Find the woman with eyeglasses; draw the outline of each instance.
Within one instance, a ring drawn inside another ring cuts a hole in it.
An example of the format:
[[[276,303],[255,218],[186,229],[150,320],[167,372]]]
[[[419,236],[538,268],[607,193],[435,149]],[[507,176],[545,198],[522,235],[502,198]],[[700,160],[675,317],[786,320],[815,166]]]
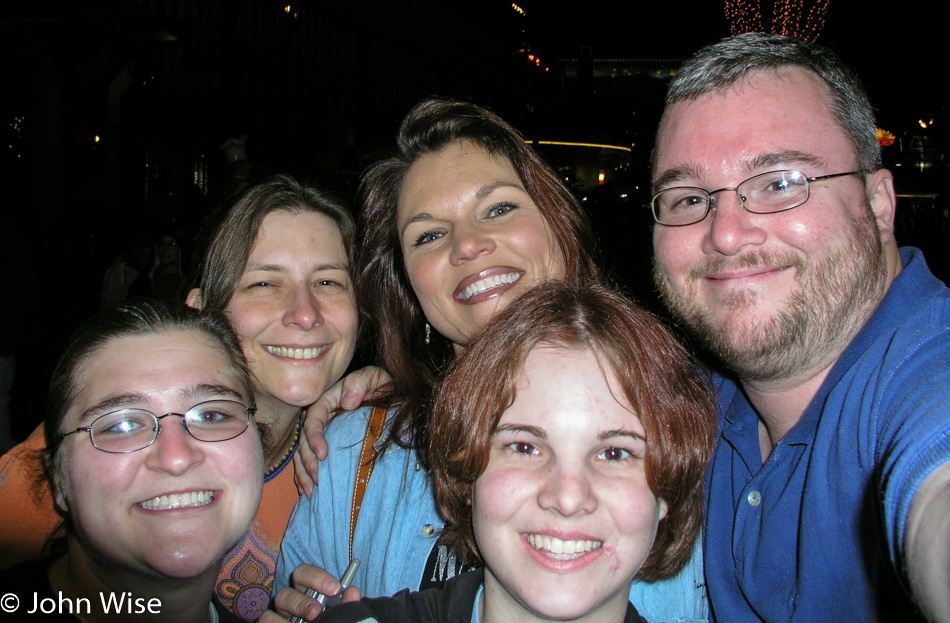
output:
[[[202,266],[199,287],[188,293],[189,306],[223,313],[237,335],[251,374],[257,421],[263,430],[264,462],[263,501],[251,527],[224,560],[215,589],[220,604],[246,621],[255,621],[268,606],[281,541],[298,494],[294,482],[292,461],[303,419],[303,408],[313,403],[343,374],[352,356],[357,332],[356,306],[349,271],[355,225],[346,207],[326,193],[286,175],[274,175],[247,189],[226,212],[212,234]],[[25,464],[14,465],[11,455],[0,460],[0,567],[37,556],[41,545],[58,524],[47,489],[36,489],[24,475]],[[42,436],[34,434],[28,444],[42,451]],[[29,517],[17,524],[17,515]]]
[[[216,579],[224,556],[242,538],[256,512],[261,497],[263,456],[259,433],[253,418],[254,400],[240,345],[223,317],[165,303],[142,301],[120,305],[91,319],[75,333],[53,372],[45,424],[46,446],[42,461],[57,509],[65,521],[67,537],[55,545],[53,557],[24,563],[1,574],[4,592],[18,596],[17,615],[50,620],[114,621],[145,620],[204,623],[233,618],[211,602]],[[11,613],[11,601],[2,604]]]

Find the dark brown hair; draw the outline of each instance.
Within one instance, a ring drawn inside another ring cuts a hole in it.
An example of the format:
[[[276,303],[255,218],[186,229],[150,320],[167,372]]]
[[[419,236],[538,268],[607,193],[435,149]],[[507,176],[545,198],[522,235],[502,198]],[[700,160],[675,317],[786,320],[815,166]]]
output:
[[[667,515],[659,524],[654,546],[636,577],[647,582],[672,577],[688,562],[700,527],[704,500],[703,477],[715,440],[716,410],[709,383],[692,358],[657,318],[617,293],[600,286],[578,287],[559,282],[540,285],[510,305],[470,342],[467,350],[454,362],[436,396],[432,412],[429,455],[438,508],[447,521],[442,541],[468,562],[480,561],[472,527],[472,491],[475,482],[488,465],[491,439],[504,412],[513,402],[526,355],[540,344],[593,351],[604,368],[612,370],[620,384],[623,396],[643,425],[646,435],[646,478],[652,493],[668,505]]]
[[[244,354],[237,339],[223,314],[219,312],[200,312],[182,304],[153,299],[133,299],[103,311],[92,317],[76,330],[60,357],[52,373],[44,425],[46,446],[43,456],[44,476],[55,498],[58,483],[63,471],[60,433],[63,421],[80,392],[80,384],[92,358],[118,340],[129,337],[141,337],[187,331],[203,335],[213,344],[220,347],[241,382],[240,390],[248,407],[255,407],[254,396]],[[67,519],[67,532],[71,528]]]
[[[348,261],[352,259],[355,226],[353,217],[343,203],[324,191],[304,184],[285,174],[276,174],[245,190],[228,210],[223,219],[214,230],[202,264],[199,283],[202,309],[224,310],[233,296],[247,263],[264,218],[272,212],[282,210],[290,213],[313,212],[328,217],[339,229]]]
[[[385,406],[397,405],[386,445],[414,446],[425,463],[428,401],[445,365],[452,357],[451,344],[434,334],[432,345],[425,344],[425,316],[410,283],[404,266],[396,224],[397,201],[402,183],[409,168],[421,157],[456,143],[469,143],[510,162],[528,194],[535,203],[557,242],[566,265],[566,280],[577,285],[601,281],[597,246],[589,223],[579,203],[554,172],[523,139],[513,127],[491,112],[473,104],[453,100],[427,99],[416,105],[403,120],[398,134],[396,153],[368,168],[362,179],[358,193],[360,247],[356,256],[356,279],[357,299],[366,324],[375,328],[377,334],[369,342],[377,345],[380,364],[393,376],[390,391],[376,403]]]

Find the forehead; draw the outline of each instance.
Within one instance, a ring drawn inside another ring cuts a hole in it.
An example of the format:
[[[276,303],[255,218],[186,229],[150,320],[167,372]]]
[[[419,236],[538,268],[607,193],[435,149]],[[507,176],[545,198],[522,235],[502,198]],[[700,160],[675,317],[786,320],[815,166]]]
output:
[[[222,347],[200,332],[189,330],[177,330],[142,336],[128,336],[112,340],[86,360],[79,371],[76,386],[80,388],[70,412],[81,413],[91,406],[112,396],[127,394],[140,396],[147,401],[161,402],[179,399],[196,388],[215,387],[228,388],[242,395],[246,393],[240,374]]]
[[[286,252],[292,255],[297,254],[302,249],[315,254],[345,256],[341,234],[336,222],[326,215],[318,212],[306,211],[293,212],[281,209],[268,213],[262,221],[250,252],[249,261],[258,256],[272,254],[276,252]],[[291,252],[290,245],[299,243],[299,248]]]
[[[642,424],[628,403],[623,387],[612,367],[591,349],[543,343],[533,348],[528,354],[518,377],[515,401],[502,417],[501,422],[516,420],[520,423],[546,422],[562,427],[576,428],[579,434],[586,432],[595,434],[599,431],[623,428],[642,433]]]
[[[505,156],[492,154],[478,145],[463,140],[448,145],[439,150],[425,154],[416,160],[407,171],[398,195],[397,218],[402,218],[411,212],[459,203],[474,197],[478,190],[492,184],[502,183],[524,188],[511,162]]]
[[[654,181],[677,175],[700,181],[706,178],[729,178],[723,184],[741,181],[741,176],[776,168],[793,167],[800,162],[782,154],[797,154],[802,156],[801,162],[816,163],[837,171],[852,168],[856,160],[854,145],[833,114],[830,89],[818,78],[805,70],[793,68],[756,72],[744,78],[727,91],[707,93],[695,99],[677,102],[665,112],[658,135],[655,158]]]

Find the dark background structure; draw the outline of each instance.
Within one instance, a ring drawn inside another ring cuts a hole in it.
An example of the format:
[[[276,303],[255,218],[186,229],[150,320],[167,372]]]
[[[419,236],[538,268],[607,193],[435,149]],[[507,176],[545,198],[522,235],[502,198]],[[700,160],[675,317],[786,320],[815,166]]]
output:
[[[47,372],[68,334],[97,307],[102,274],[132,236],[174,235],[190,261],[199,250],[200,232],[237,181],[283,170],[351,197],[362,169],[391,146],[400,119],[417,100],[429,95],[456,96],[490,107],[515,125],[528,140],[549,142],[538,147],[580,196],[597,226],[617,281],[648,304],[655,305],[650,275],[649,156],[666,86],[681,62],[699,47],[729,35],[738,13],[750,16],[761,7],[763,29],[771,29],[773,14],[799,11],[802,35],[809,12],[822,14],[816,41],[833,48],[866,80],[881,126],[895,141],[884,149],[885,163],[894,171],[900,196],[899,241],[923,247],[936,272],[947,279],[947,223],[950,207],[942,191],[945,177],[946,107],[940,84],[947,56],[939,18],[927,2],[892,3],[884,12],[857,0],[633,3],[610,0],[557,8],[554,3],[353,0],[56,0],[5,7],[0,17],[2,151],[0,229],[8,275],[0,325],[20,327],[9,341],[19,354],[15,434],[22,437],[41,416]],[[246,163],[229,164],[221,144],[245,135]]]

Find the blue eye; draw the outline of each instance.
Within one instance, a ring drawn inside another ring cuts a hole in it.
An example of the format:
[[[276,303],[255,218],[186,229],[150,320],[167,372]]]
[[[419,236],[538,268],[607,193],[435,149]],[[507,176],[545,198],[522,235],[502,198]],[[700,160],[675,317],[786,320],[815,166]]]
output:
[[[807,185],[802,176],[785,173],[781,173],[774,177],[766,177],[761,181],[765,182],[762,192],[767,193],[789,193],[796,192]]]
[[[765,186],[764,191],[769,192],[787,192],[789,185],[788,181],[783,178],[772,182]]]
[[[518,208],[518,206],[514,204],[510,203],[503,203],[491,207],[487,214],[488,218],[496,218],[504,215]]]
[[[103,416],[94,421],[92,426],[94,435],[101,437],[110,436],[128,436],[154,429],[154,422],[148,414],[138,412],[120,412]]]
[[[413,244],[413,246],[417,247],[431,242],[441,238],[444,234],[443,232],[433,231],[427,231],[418,236]]]
[[[232,415],[211,409],[206,409],[201,411],[200,411],[194,421],[202,423],[212,423],[226,420],[232,417]]]
[[[191,431],[210,428],[228,427],[237,423],[243,423],[246,419],[244,408],[239,403],[228,401],[212,401],[194,406],[186,415],[187,425]]]

